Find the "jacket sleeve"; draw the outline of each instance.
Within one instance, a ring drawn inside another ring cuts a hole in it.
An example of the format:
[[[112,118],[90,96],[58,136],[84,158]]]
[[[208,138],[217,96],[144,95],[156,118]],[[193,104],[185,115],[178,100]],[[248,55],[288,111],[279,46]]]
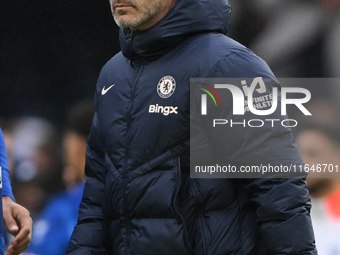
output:
[[[1,183],[2,181],[2,196],[7,196],[11,197],[14,202],[15,200],[12,191],[10,177],[8,165],[7,153],[6,150],[4,137],[2,132],[0,128],[0,164],[2,173],[1,174],[2,178]]]
[[[256,221],[259,227],[259,232],[267,254],[317,254],[315,246],[314,234],[311,222],[310,214],[311,204],[304,176],[299,178],[261,178],[244,180],[244,188],[249,200],[250,207],[255,211]],[[295,165],[299,165],[303,164],[297,148],[294,144],[294,137],[290,134],[283,134],[285,135],[270,138],[258,148],[251,150],[240,157],[241,164],[248,165],[258,165],[260,162],[264,164],[278,165],[287,163]]]
[[[276,179],[272,178],[242,179],[243,187],[249,199],[249,203],[254,210],[259,228],[260,237],[265,246],[266,254],[317,254],[310,214],[311,204],[304,175],[297,178]],[[281,165],[302,165],[303,163],[290,129],[277,125],[276,127],[262,128],[239,128],[229,129],[225,137],[221,139],[224,143],[223,148],[230,161],[238,165],[258,165],[262,164]],[[263,77],[276,79],[265,62],[250,51],[244,49],[234,52],[224,58],[211,70],[210,77],[215,78],[231,77],[236,78],[248,78]],[[272,118],[280,119],[284,118],[279,111],[274,111]],[[233,116],[230,107],[225,115],[237,120],[237,116]],[[245,114],[242,118],[247,122],[251,115]],[[271,85],[266,84],[268,91],[272,90]],[[256,120],[265,117],[267,116],[256,116]]]
[[[103,211],[104,195],[104,176],[105,172],[104,157],[104,151],[103,151],[100,137],[98,120],[95,114],[88,140],[86,155],[85,174],[86,181],[82,200],[79,209],[78,222],[74,229],[73,233],[70,240],[66,254],[79,255],[102,255],[109,254],[109,246],[108,242],[109,236],[106,225]]]

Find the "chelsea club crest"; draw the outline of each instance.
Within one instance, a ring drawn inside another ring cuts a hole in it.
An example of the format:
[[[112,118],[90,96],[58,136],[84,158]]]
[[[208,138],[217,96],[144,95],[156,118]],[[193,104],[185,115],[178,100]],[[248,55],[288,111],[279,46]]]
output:
[[[157,91],[160,97],[163,98],[169,98],[174,92],[176,88],[176,83],[175,79],[171,76],[163,76],[165,77],[161,78],[159,82],[158,81]]]

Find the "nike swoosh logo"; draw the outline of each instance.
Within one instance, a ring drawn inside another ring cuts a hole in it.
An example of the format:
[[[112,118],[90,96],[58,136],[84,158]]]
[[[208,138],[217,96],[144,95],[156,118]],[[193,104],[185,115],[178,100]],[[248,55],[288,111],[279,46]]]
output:
[[[112,85],[106,89],[105,90],[105,85],[103,88],[101,92],[102,95],[104,95],[116,84],[114,84]]]

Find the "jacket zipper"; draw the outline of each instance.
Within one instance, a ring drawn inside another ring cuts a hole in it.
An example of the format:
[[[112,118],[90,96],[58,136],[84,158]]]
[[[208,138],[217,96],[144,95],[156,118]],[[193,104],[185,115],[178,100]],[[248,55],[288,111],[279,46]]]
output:
[[[205,233],[203,221],[204,216],[202,208],[201,210],[200,208],[198,213],[199,215],[198,222],[199,226],[201,229],[201,234],[203,247],[203,251],[204,255],[207,254],[207,250],[205,237]],[[198,195],[197,196],[194,188],[190,182],[190,180],[189,178],[190,187],[194,197],[196,201],[196,203],[198,203],[196,199],[197,199]]]
[[[131,112],[133,104],[135,91],[137,83],[143,68],[143,64],[141,60],[140,62],[140,68],[133,85],[132,88],[131,98],[130,103],[128,107],[127,114],[127,130],[126,137],[125,158],[124,163],[123,186],[123,205],[124,211],[126,218],[127,236],[126,243],[126,247],[125,254],[128,255],[129,253],[130,243],[131,227],[129,213],[127,209],[127,197],[126,199],[127,185],[128,182],[127,177],[128,172],[128,168],[129,148],[128,150],[129,144],[128,145],[129,140],[131,127]]]
[[[131,30],[128,40],[128,45],[130,46],[132,44],[132,40],[135,34],[135,31]]]
[[[189,255],[195,255],[195,253],[190,244],[185,221],[179,210],[178,210],[176,201],[180,190],[181,182],[181,167],[180,156],[177,157],[178,173],[178,181],[177,185],[178,185],[174,198],[174,208],[177,214],[181,219],[183,223],[184,229],[184,239],[185,237],[184,243],[185,241],[184,245],[187,251],[187,253],[189,252]],[[188,250],[189,248],[189,251]]]

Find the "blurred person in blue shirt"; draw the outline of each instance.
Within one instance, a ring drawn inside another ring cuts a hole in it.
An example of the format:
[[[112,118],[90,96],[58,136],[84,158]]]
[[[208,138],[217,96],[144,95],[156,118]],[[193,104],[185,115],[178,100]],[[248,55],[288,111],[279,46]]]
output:
[[[60,154],[60,136],[59,131],[52,122],[45,118],[34,116],[22,116],[14,120],[11,129],[12,140],[11,153],[13,161],[13,171],[12,182],[13,192],[17,202],[29,210],[31,217],[35,220],[45,206],[48,200],[54,195],[64,189],[62,182],[62,164]]]
[[[89,133],[94,111],[92,101],[91,100],[81,101],[70,108],[67,117],[67,123],[63,138],[63,157],[64,161],[63,180],[66,187],[66,190],[52,197],[42,211],[42,212],[33,225],[33,236],[31,245],[27,250],[27,254],[46,255],[64,255],[66,251],[68,243],[74,227],[76,225],[79,206],[82,197],[84,185],[84,177],[83,177],[85,162],[86,140]]]
[[[3,227],[10,233],[15,236],[7,251],[7,255],[15,255],[19,254],[26,249],[29,245],[31,240],[32,224],[32,220],[29,213],[27,209],[16,203],[13,195],[10,181],[8,164],[7,155],[4,137],[1,128],[0,130],[0,193],[2,196],[2,203],[0,203],[0,217],[3,217],[3,221],[0,219],[0,253],[4,254],[5,250],[4,239]]]

